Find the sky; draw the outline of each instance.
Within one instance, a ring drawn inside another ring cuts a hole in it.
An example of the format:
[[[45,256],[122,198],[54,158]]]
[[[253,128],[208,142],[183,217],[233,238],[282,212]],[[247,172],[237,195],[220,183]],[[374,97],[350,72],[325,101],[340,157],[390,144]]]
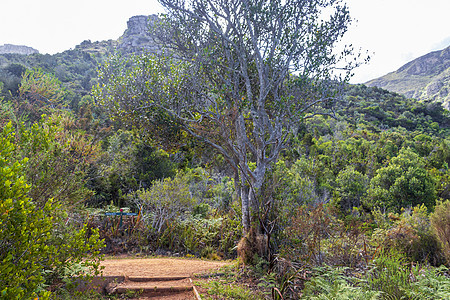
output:
[[[409,61],[435,50],[440,50],[450,46],[450,0],[346,0],[352,18],[355,19],[344,38],[344,42],[352,45],[364,53],[368,51],[371,57],[369,64],[360,67],[354,71],[353,83],[363,83],[396,70]],[[133,15],[148,15],[163,12],[162,7],[154,0],[0,0],[0,45],[7,44],[24,45],[32,47],[43,53],[53,54],[73,48],[85,40],[97,41],[120,38],[126,28],[126,22]]]

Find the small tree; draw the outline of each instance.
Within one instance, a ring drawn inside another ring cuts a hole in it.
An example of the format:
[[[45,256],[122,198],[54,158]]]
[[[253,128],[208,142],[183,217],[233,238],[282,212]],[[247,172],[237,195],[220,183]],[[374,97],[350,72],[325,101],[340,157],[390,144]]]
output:
[[[265,203],[260,197],[266,172],[277,160],[281,151],[286,145],[292,132],[296,130],[301,119],[316,114],[332,114],[333,103],[339,98],[341,85],[355,65],[344,60],[352,51],[347,48],[339,54],[334,51],[336,44],[345,32],[351,20],[346,6],[338,0],[286,0],[259,0],[255,1],[241,0],[160,0],[167,11],[160,24],[153,29],[154,38],[175,58],[153,57],[146,56],[134,58],[131,65],[115,57],[100,70],[100,82],[95,92],[98,103],[106,107],[112,116],[151,130],[154,137],[170,138],[173,143],[179,129],[209,145],[224,157],[234,171],[236,189],[242,203],[242,218],[244,233],[248,232],[252,223],[257,225],[258,215]],[[333,75],[338,68],[344,74],[339,77]]]
[[[388,166],[381,168],[377,170],[377,175],[371,179],[366,199],[364,199],[364,203],[367,207],[372,208],[378,207],[391,211],[399,212],[401,208],[412,207],[420,204],[424,204],[430,209],[435,205],[436,195],[436,182],[429,172],[425,168],[425,161],[410,149],[402,148],[398,156],[392,158]]]
[[[61,83],[57,78],[50,74],[45,73],[42,69],[27,69],[22,75],[20,85],[18,90],[19,94],[16,100],[16,106],[18,117],[24,115],[32,122],[38,121],[42,114],[48,113],[53,109],[62,107],[65,94],[66,94]]]

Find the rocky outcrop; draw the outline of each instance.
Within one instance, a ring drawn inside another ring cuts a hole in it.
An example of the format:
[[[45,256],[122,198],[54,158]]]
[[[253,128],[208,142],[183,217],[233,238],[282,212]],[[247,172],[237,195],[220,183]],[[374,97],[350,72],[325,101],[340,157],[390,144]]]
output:
[[[137,53],[147,52],[156,53],[160,53],[160,47],[154,42],[152,37],[150,33],[150,28],[158,21],[158,17],[155,15],[148,16],[134,16],[129,19],[127,23],[127,28],[123,35],[119,38],[118,43],[117,49],[124,54]]]
[[[31,47],[19,45],[5,44],[0,46],[0,54],[17,54],[28,55],[32,54],[39,53],[39,51]]]
[[[399,93],[409,97],[416,98],[420,100],[431,100],[442,103],[446,109],[450,109],[450,46],[445,49],[438,51],[431,52],[408,63],[403,66],[396,71],[376,79],[367,82],[366,85],[371,86],[375,86]]]

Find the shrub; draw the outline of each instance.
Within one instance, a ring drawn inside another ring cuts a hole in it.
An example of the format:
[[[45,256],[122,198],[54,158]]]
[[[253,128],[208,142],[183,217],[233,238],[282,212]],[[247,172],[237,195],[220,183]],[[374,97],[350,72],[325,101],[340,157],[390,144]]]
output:
[[[191,195],[189,188],[189,174],[179,172],[173,179],[167,178],[160,180],[154,181],[152,187],[147,190],[139,190],[136,194],[136,199],[138,206],[142,208],[144,219],[152,230],[159,234],[165,231],[169,223],[174,221],[182,214],[191,210],[196,201]]]
[[[25,182],[23,166],[28,159],[16,160],[15,156],[16,146],[13,142],[14,138],[14,133],[10,122],[0,135],[0,263],[0,297],[8,299],[26,299],[34,297],[47,298],[51,295],[46,285],[60,283],[72,276],[87,276],[98,269],[98,251],[102,244],[98,236],[98,230],[91,231],[89,239],[86,225],[80,230],[76,227],[67,226],[64,222],[67,216],[62,209],[60,205],[56,204],[50,199],[39,207],[27,196],[31,187]]]
[[[324,260],[323,252],[324,248],[324,241],[331,233],[332,228],[331,223],[335,221],[328,207],[321,204],[314,208],[308,209],[305,205],[299,208],[296,215],[292,220],[291,225],[285,230],[284,237],[284,245],[282,246],[281,255],[291,260],[299,260],[315,264],[322,264]]]
[[[450,279],[445,275],[446,271],[448,275],[448,269],[443,266],[436,268],[427,268],[423,269],[418,266],[412,269],[413,273],[410,277],[412,280],[411,284],[411,288],[406,290],[406,294],[413,299],[450,299]]]
[[[431,267],[427,268],[423,268],[419,265],[413,265],[408,263],[404,256],[394,251],[389,252],[381,252],[374,261],[373,267],[364,277],[367,283],[366,290],[377,290],[382,292],[382,299],[448,299],[450,295],[450,280],[444,273],[449,270],[443,266],[436,268]]]
[[[441,201],[436,205],[435,210],[430,216],[432,228],[433,231],[443,249],[448,264],[450,264],[450,199],[445,201]]]
[[[356,170],[351,166],[341,171],[340,171],[336,178],[336,184],[337,186],[336,193],[339,198],[339,206],[343,212],[347,212],[351,211],[353,207],[360,207],[360,200],[366,192],[368,178]]]
[[[372,209],[379,207],[394,212],[399,212],[402,208],[425,204],[429,210],[434,206],[436,198],[436,185],[435,180],[425,168],[425,161],[415,153],[408,149],[402,149],[397,157],[392,158],[388,166],[377,170],[377,175],[370,180],[370,185],[367,192],[367,196],[364,200],[364,205]]]
[[[15,147],[12,141],[14,134],[10,123],[3,131],[0,137],[0,238],[0,298],[30,298],[34,296],[48,297],[49,293],[43,289],[44,279],[43,269],[41,267],[41,263],[48,259],[50,253],[47,244],[52,226],[51,218],[46,216],[42,210],[37,209],[30,198],[26,196],[30,188],[24,180],[22,167],[26,160],[14,162],[13,155]],[[49,210],[52,202],[48,202],[44,209]]]
[[[392,223],[384,229],[379,228],[374,233],[373,239],[377,243],[386,251],[394,250],[405,255],[410,261],[421,262],[427,262],[437,266],[443,262],[443,254],[436,238],[432,232],[426,206],[422,205],[413,208],[412,210],[407,209],[401,214],[391,214]]]

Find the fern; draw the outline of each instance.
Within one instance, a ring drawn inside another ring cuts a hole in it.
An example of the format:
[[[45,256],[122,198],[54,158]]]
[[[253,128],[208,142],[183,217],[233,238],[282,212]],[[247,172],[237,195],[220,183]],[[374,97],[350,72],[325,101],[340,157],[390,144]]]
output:
[[[380,299],[381,293],[382,292],[376,291],[365,290],[358,286],[355,278],[351,279],[343,274],[346,268],[339,268],[324,267],[315,269],[321,274],[312,278],[305,286],[304,293],[305,299],[318,300],[328,299],[339,300],[349,299],[360,300]]]
[[[450,299],[450,279],[443,274],[449,270],[444,266],[437,268],[433,268],[423,269],[415,268],[413,271],[415,279],[411,284],[411,288],[407,292],[408,296],[413,297],[419,299]]]

